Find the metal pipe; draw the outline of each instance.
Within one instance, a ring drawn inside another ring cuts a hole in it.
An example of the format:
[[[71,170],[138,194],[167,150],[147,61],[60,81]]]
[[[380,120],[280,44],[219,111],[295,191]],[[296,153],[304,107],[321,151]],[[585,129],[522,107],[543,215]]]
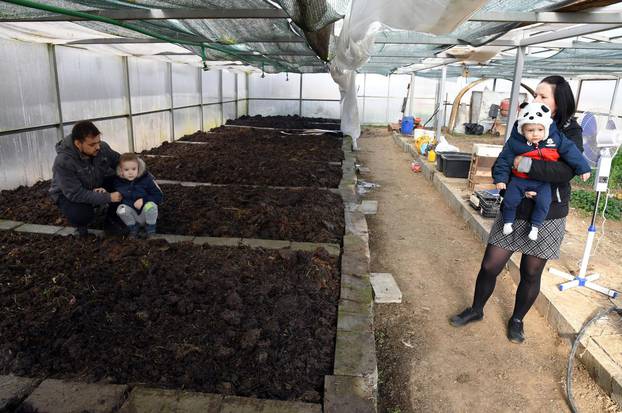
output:
[[[520,89],[526,48],[524,45],[516,48],[517,51],[515,68],[511,92],[510,106],[508,116],[508,122],[506,130],[505,140],[508,140],[512,131],[513,126],[517,116],[518,102],[520,94]]]
[[[442,127],[444,122],[445,112],[445,106],[444,102],[445,88],[447,66],[443,66],[441,70],[441,77],[439,87],[438,106],[437,121],[435,137],[438,143],[439,139],[440,141]]]

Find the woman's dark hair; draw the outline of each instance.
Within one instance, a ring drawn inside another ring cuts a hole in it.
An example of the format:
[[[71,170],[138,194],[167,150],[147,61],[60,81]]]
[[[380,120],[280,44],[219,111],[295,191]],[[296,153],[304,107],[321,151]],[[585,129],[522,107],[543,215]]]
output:
[[[569,84],[562,76],[554,76],[548,76],[541,80],[541,83],[546,83],[552,86],[555,102],[557,107],[555,115],[553,117],[556,123],[561,129],[575,113],[576,109],[576,105],[573,93]]]
[[[79,141],[84,142],[85,138],[89,136],[95,137],[101,134],[97,127],[90,121],[81,121],[76,123],[72,129],[71,136],[74,141],[78,140]]]

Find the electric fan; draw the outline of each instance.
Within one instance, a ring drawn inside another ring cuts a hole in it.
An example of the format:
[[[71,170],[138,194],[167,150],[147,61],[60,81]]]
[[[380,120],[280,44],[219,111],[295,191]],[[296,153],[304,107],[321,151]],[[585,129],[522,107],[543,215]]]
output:
[[[602,193],[606,195],[613,157],[622,141],[622,134],[616,129],[614,121],[609,119],[605,129],[598,131],[596,119],[592,113],[586,112],[582,120],[584,155],[592,167],[596,168],[594,179],[594,189],[596,193],[596,198],[589,229],[578,276],[572,275],[553,268],[548,269],[551,273],[568,280],[558,286],[561,292],[574,287],[586,287],[614,298],[618,295],[617,291],[604,287],[593,282],[599,278],[599,274],[595,273],[586,276],[587,268],[596,231],[595,222]]]

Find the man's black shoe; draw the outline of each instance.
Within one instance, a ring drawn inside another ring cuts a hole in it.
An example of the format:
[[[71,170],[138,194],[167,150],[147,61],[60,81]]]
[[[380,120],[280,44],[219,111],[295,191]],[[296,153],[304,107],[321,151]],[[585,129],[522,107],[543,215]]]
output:
[[[450,324],[455,327],[459,327],[475,321],[479,321],[483,319],[483,312],[472,309],[474,308],[469,307],[459,314],[455,315],[450,318]]]
[[[88,235],[88,228],[85,226],[77,226],[75,234],[80,238],[86,238]]]
[[[520,344],[525,340],[523,328],[523,321],[515,318],[511,318],[508,323],[508,330],[507,335],[509,340],[514,343]]]

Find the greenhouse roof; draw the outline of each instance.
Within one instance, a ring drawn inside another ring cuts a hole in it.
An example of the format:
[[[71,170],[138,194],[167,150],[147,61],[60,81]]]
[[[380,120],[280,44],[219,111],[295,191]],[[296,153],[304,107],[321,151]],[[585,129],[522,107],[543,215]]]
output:
[[[326,72],[332,49],[337,23],[349,10],[351,0],[98,0],[94,1],[66,0],[37,1],[12,0],[0,2],[0,37],[67,45],[124,55],[147,56],[170,61],[200,64],[203,59],[208,66],[219,65],[260,68],[268,72]],[[619,1],[597,0],[488,0],[484,6],[450,33],[438,36],[388,28],[377,35],[371,58],[359,71],[380,74],[417,72],[421,76],[440,76],[439,70],[429,70],[448,64],[447,76],[492,77],[513,78],[517,47],[526,46],[524,76],[537,76],[553,73],[571,76],[622,76],[622,5]]]

